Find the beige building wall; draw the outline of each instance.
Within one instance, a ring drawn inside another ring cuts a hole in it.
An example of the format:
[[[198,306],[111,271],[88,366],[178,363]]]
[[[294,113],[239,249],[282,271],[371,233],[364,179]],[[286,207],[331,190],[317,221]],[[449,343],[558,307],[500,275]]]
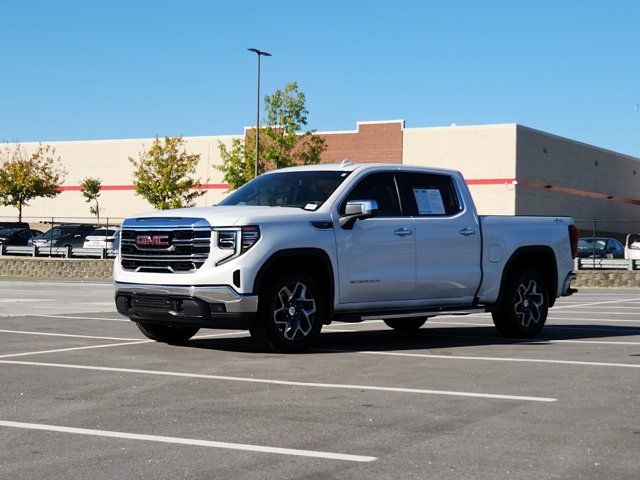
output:
[[[569,215],[578,220],[600,220],[599,230],[617,232],[640,232],[640,159],[620,154],[514,124],[415,128],[403,128],[403,121],[390,122],[363,122],[355,132],[324,132],[328,139],[327,159],[341,160],[347,148],[356,153],[377,149],[382,136],[395,147],[380,158],[362,157],[363,161],[381,161],[460,170],[467,180],[480,214],[507,215]],[[52,217],[68,221],[90,218],[89,207],[77,189],[85,176],[101,177],[104,188],[101,198],[102,217],[117,219],[153,209],[144,199],[135,195],[132,188],[133,167],[127,159],[150,147],[154,138],[116,140],[56,142],[44,142],[54,147],[68,173],[63,186],[65,190],[55,199],[35,199],[24,211],[24,216],[41,218]],[[211,185],[197,201],[198,207],[219,202],[226,194],[221,172],[213,168],[221,163],[218,142],[228,145],[240,136],[222,136],[185,137],[187,151],[201,155],[197,175],[203,184]],[[8,207],[0,207],[0,219],[15,220],[18,211]],[[37,143],[22,144],[28,152],[35,150]]]
[[[640,159],[582,143],[522,126],[517,127],[517,151],[516,174],[518,181],[516,189],[516,213],[522,215],[569,215],[581,221],[578,226],[582,228],[588,227],[590,220],[598,220],[598,230],[623,233],[640,232]]]
[[[101,177],[104,189],[100,197],[101,217],[122,218],[136,213],[153,210],[146,200],[138,196],[130,189],[115,189],[119,187],[131,187],[133,183],[133,167],[128,160],[129,157],[137,158],[138,154],[151,146],[154,138],[136,139],[85,141],[43,142],[55,148],[67,173],[63,187],[78,187],[84,177]],[[218,142],[230,146],[233,136],[203,136],[201,137],[185,137],[185,147],[188,152],[200,155],[200,162],[197,168],[196,176],[204,184],[223,184],[222,173],[213,167],[221,164]],[[79,191],[63,190],[57,197],[34,199],[23,211],[24,217],[90,217],[89,207]],[[210,205],[219,201],[224,195],[226,188],[209,188],[197,201],[198,206]],[[0,217],[10,216],[14,220],[18,210],[8,207],[0,207]],[[27,152],[32,152],[39,143],[25,143],[21,144]]]
[[[512,182],[516,175],[515,167],[516,149],[516,124],[507,124],[503,125],[461,126],[426,128],[404,128],[403,164],[460,170],[469,182],[470,189],[480,214],[511,215],[515,214],[515,189]]]

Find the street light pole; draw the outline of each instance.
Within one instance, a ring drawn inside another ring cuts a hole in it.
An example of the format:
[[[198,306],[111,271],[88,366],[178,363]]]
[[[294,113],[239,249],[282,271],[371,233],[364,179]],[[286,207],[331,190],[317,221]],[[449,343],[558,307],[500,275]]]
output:
[[[260,110],[260,82],[261,60],[261,56],[269,57],[272,54],[255,48],[251,48],[247,50],[257,54],[257,98],[256,121],[256,136],[255,155],[254,174],[254,178],[258,176],[259,148],[259,132]]]

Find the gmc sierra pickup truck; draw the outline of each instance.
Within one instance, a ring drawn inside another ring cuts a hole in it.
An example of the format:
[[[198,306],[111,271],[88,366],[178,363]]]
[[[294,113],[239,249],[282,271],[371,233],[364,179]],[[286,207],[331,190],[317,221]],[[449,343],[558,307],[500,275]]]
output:
[[[479,216],[462,175],[456,171],[381,164],[352,164],[346,161],[339,165],[321,165],[290,168],[265,173],[232,193],[217,206],[148,213],[125,219],[122,227],[120,251],[114,266],[116,310],[136,323],[144,335],[154,340],[176,344],[185,342],[201,328],[248,329],[255,340],[265,348],[285,352],[302,350],[318,338],[322,326],[334,321],[383,320],[391,328],[407,332],[421,327],[430,316],[490,312],[499,333],[511,337],[532,337],[539,333],[556,298],[574,293],[571,284],[578,237],[570,217]]]

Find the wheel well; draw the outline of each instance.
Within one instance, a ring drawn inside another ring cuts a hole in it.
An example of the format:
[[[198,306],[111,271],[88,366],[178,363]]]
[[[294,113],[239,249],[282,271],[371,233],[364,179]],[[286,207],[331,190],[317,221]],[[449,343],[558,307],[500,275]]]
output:
[[[537,246],[535,247],[523,247],[515,251],[511,257],[507,262],[503,271],[502,276],[498,304],[502,299],[503,293],[508,279],[510,275],[525,268],[531,269],[537,272],[543,279],[548,290],[549,296],[549,307],[553,306],[555,302],[558,282],[557,275],[557,266],[554,252],[550,247],[544,246]]]
[[[303,269],[314,277],[322,290],[330,314],[327,318],[332,319],[334,295],[334,278],[332,265],[327,253],[319,249],[307,248],[309,249],[295,249],[279,251],[274,254],[265,262],[256,275],[252,291],[257,294],[266,280],[274,273],[293,266]]]

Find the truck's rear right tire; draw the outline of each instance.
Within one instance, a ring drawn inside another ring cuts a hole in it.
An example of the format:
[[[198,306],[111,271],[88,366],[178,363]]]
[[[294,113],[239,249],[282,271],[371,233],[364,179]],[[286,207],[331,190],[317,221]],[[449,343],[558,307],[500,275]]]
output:
[[[147,338],[160,342],[176,345],[183,344],[196,334],[199,330],[199,328],[195,327],[171,325],[163,325],[144,322],[136,322],[139,329]]]
[[[499,332],[506,337],[523,338],[536,336],[543,328],[547,317],[549,301],[548,290],[541,276],[535,271],[531,269],[523,269],[509,276],[502,296],[502,300],[497,311],[492,312],[493,322]]]
[[[405,332],[417,331],[417,330],[424,325],[428,318],[429,317],[420,317],[416,318],[407,318],[393,319],[383,320],[385,324],[396,331]]]

